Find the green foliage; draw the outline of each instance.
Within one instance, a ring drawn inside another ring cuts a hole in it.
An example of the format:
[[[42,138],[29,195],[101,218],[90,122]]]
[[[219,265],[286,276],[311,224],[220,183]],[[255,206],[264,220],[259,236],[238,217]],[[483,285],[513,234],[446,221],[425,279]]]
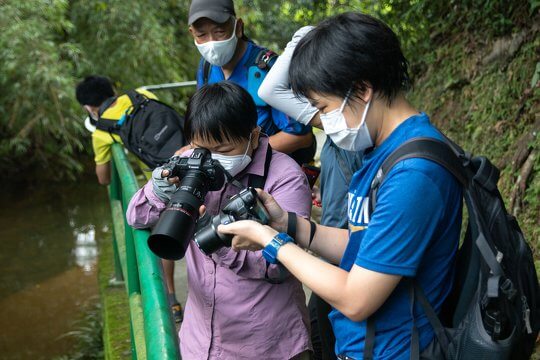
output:
[[[74,98],[74,86],[81,78],[92,73],[102,74],[110,77],[120,91],[144,85],[193,79],[198,58],[185,23],[187,18],[188,0],[155,2],[131,1],[30,0],[26,1],[7,0],[0,3],[0,25],[3,30],[0,34],[0,86],[3,90],[0,94],[0,155],[4,160],[0,165],[0,170],[6,179],[12,179],[23,173],[33,172],[42,177],[58,180],[68,177],[74,179],[82,170],[82,159],[90,154],[89,135],[82,126],[83,111]],[[185,104],[185,92],[159,94],[161,98],[182,108]]]
[[[477,33],[455,38],[446,46],[433,48],[425,57],[433,59],[423,75],[417,80],[411,99],[419,109],[427,112],[441,129],[468,150],[476,154],[487,155],[501,170],[500,189],[507,206],[518,185],[521,165],[514,162],[518,154],[525,149],[536,153],[532,171],[525,185],[525,190],[518,200],[520,204],[517,216],[526,238],[531,243],[536,259],[540,259],[540,229],[538,225],[540,218],[540,160],[538,152],[540,142],[537,132],[540,97],[540,86],[538,86],[538,75],[539,67],[536,52],[540,44],[539,32],[531,27],[526,30],[526,37],[531,39],[523,44],[518,51],[509,58],[504,56],[490,63],[482,61],[492,52],[491,46],[485,46],[482,38]],[[532,134],[532,141],[526,136]]]
[[[532,14],[536,12],[540,7],[540,1],[538,0],[530,0],[530,13]]]
[[[368,1],[354,0],[350,1],[342,0],[309,0],[287,1],[276,2],[263,0],[236,0],[235,4],[237,11],[237,15],[243,19],[246,24],[246,32],[249,37],[260,43],[279,51],[290,39],[293,33],[299,28],[306,25],[315,25],[319,22],[328,17],[336,14],[348,11],[361,11],[369,13],[375,13],[378,6],[376,1]]]
[[[360,11],[378,17],[390,25],[400,38],[405,55],[411,62],[413,73],[421,73],[425,67],[434,61],[430,53],[434,46],[445,44],[465,34],[481,33],[483,40],[509,34],[513,31],[529,24],[536,9],[535,0],[520,0],[516,1],[496,0],[460,0],[440,1],[406,0],[306,0],[273,2],[264,0],[236,0],[237,15],[246,22],[246,32],[249,37],[277,51],[281,50],[298,28],[307,25],[315,25],[325,18],[347,11]]]
[[[181,9],[186,9],[187,1],[179,2],[157,2],[112,0],[108,1],[92,0],[74,0],[72,4],[70,15],[75,28],[70,34],[75,42],[82,48],[84,56],[79,63],[77,69],[79,74],[100,73],[114,80],[119,90],[125,90],[153,82],[158,83],[185,80],[194,72],[194,59],[189,57],[190,44],[186,26],[182,24],[188,16]],[[181,2],[186,5],[180,9]]]
[[[0,34],[0,89],[0,155],[3,160],[0,164],[0,171],[5,175],[16,174],[18,170],[33,168],[47,175],[47,169],[52,170],[48,175],[67,173],[81,170],[81,166],[73,158],[74,154],[83,148],[80,138],[82,132],[80,124],[75,122],[76,108],[71,96],[74,80],[71,70],[73,66],[66,58],[66,54],[70,52],[76,53],[78,49],[65,43],[63,32],[71,27],[71,23],[65,19],[69,3],[63,0],[47,1],[21,1],[8,0],[2,4],[0,12],[0,26],[3,30]],[[55,170],[47,167],[49,163],[54,164]]]
[[[534,88],[540,79],[540,62],[537,62],[535,71],[531,79],[531,83],[529,87]]]

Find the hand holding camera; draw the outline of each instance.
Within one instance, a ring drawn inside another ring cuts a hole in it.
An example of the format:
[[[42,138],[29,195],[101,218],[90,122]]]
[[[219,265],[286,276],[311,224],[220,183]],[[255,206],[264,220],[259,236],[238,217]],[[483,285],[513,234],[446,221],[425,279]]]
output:
[[[217,160],[212,159],[210,151],[203,148],[196,148],[189,157],[174,156],[162,168],[162,175],[167,171],[170,178],[179,177],[180,181],[178,188],[171,197],[166,209],[162,213],[148,240],[148,246],[159,257],[171,260],[181,259],[184,255],[195,228],[195,224],[199,216],[199,208],[204,202],[205,197],[208,191],[215,191],[221,189],[225,182],[225,176],[223,168]]]
[[[210,220],[209,225],[203,228],[195,234],[195,242],[200,249],[207,255],[211,254],[225,246],[230,247],[232,241],[233,235],[222,233],[218,231],[218,225],[224,225],[241,220],[253,220],[266,225],[269,221],[269,215],[264,206],[257,196],[257,192],[250,187],[243,190],[239,193],[231,198],[227,205],[221,210],[219,214],[215,216]]]
[[[176,192],[179,181],[178,177],[170,178],[169,175],[169,170],[165,169],[165,171],[163,167],[158,167],[152,171],[152,188],[154,193],[158,198],[164,202],[169,202],[174,193]]]
[[[241,240],[233,240],[233,250],[254,250],[264,248],[278,232],[286,232],[288,223],[288,213],[282,209],[272,196],[262,190],[258,189],[256,190],[259,199],[269,215],[269,219],[268,226],[265,226],[259,222],[251,221],[239,221],[228,224],[223,224],[219,226],[219,233],[228,234],[231,236],[239,235]]]
[[[175,178],[180,179],[177,190],[173,192],[167,205],[148,240],[148,246],[158,257],[174,260],[180,259],[184,256],[190,240],[193,236],[199,216],[199,209],[204,202],[207,192],[221,189],[225,182],[225,172],[219,162],[211,158],[211,153],[206,149],[197,147],[189,157],[174,156],[163,166],[158,171],[159,180],[153,179],[155,193],[158,182],[166,182],[163,187],[169,189],[169,186],[177,187],[171,180]],[[270,216],[254,188],[246,188],[232,198],[219,214],[213,217],[208,224],[195,234],[195,242],[204,253],[209,255],[216,251],[224,246],[231,246],[233,235],[224,234],[217,231],[218,225],[227,224],[240,220],[254,220],[263,224],[268,224]],[[169,179],[163,179],[167,174]]]

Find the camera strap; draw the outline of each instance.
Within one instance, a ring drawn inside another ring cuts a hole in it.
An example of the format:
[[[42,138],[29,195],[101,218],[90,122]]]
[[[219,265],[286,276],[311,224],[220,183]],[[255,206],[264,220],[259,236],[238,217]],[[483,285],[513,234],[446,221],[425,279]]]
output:
[[[287,234],[288,235],[294,239],[296,238],[297,228],[297,218],[296,213],[292,212],[288,212],[288,217],[287,232],[286,230]],[[296,239],[295,242],[296,244]]]
[[[245,186],[236,179],[232,177],[228,178],[227,177],[227,182],[231,184],[241,190],[245,188]]]
[[[264,167],[264,171],[262,176],[254,174],[249,174],[248,185],[250,187],[264,189],[264,187],[268,173],[270,164],[271,163],[272,153],[272,149],[270,145],[271,144],[268,144],[265,161]]]

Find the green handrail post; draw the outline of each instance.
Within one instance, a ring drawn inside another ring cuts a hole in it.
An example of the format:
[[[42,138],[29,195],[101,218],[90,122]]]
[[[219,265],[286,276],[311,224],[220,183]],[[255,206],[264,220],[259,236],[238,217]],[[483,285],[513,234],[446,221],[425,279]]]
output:
[[[118,245],[116,235],[113,228],[112,235],[113,243],[114,265],[115,272],[114,277],[111,282],[113,284],[121,284],[124,280],[119,255]],[[113,200],[121,200],[120,196],[119,181],[114,162],[112,162],[111,167],[111,183],[109,187],[109,196],[111,200],[111,206]],[[114,212],[112,206],[111,207],[112,214]]]
[[[140,283],[137,260],[134,243],[133,242],[133,235],[131,227],[127,225],[125,214],[126,209],[123,207],[123,219],[125,226],[126,255],[127,269],[128,274],[127,279],[127,284],[128,296],[130,296],[134,293],[141,293]]]
[[[154,284],[155,291],[147,292],[143,292],[143,313],[145,321],[145,333],[155,334],[157,336],[150,337],[146,337],[147,351],[148,358],[157,360],[164,359],[172,359],[179,355],[179,348],[175,325],[172,319],[171,312],[166,296],[166,292],[164,284],[162,268],[156,256],[150,252],[146,244],[149,235],[148,231],[135,230],[135,242],[139,264],[139,266],[150,270],[141,275],[141,284],[145,284],[144,288],[150,287],[150,284]],[[142,255],[145,253],[151,256]]]
[[[121,201],[123,212],[122,218],[113,217],[114,222],[123,222],[124,227],[127,270],[127,274],[123,274],[126,279],[127,294],[130,299],[140,299],[141,301],[130,301],[131,334],[133,354],[133,358],[162,360],[175,359],[181,359],[176,331],[167,299],[160,260],[148,249],[147,242],[150,233],[146,230],[139,230],[131,228],[127,223],[125,215],[129,201],[138,189],[137,182],[122,145],[114,143],[112,147],[113,162],[110,192],[111,203],[115,201]],[[142,322],[137,317],[138,311],[142,311]],[[143,334],[142,339],[138,334]]]

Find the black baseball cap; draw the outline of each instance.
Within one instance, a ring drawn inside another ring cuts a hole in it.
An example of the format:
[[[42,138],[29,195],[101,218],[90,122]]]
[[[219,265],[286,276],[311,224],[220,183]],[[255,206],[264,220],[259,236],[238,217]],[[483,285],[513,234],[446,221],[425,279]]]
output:
[[[189,11],[188,20],[188,25],[191,25],[201,18],[207,18],[218,23],[225,23],[231,16],[235,16],[234,5],[232,0],[192,0]]]

